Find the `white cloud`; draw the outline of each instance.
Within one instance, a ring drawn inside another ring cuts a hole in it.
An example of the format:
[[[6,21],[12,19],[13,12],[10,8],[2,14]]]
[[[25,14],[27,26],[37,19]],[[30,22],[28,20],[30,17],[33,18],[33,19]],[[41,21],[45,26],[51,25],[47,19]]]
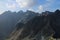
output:
[[[41,4],[39,7],[38,5],[38,11],[41,12],[42,12],[44,8],[43,7]]]
[[[33,7],[36,3],[35,4],[36,0],[16,0],[16,2],[20,7],[21,8],[29,8]]]
[[[5,11],[1,10],[0,10],[0,15]]]
[[[27,10],[31,11],[35,11],[31,8]]]
[[[6,5],[8,9],[16,9],[16,4],[12,3],[14,4],[11,4],[7,3]]]
[[[38,12],[40,12],[50,10],[51,4],[52,6],[55,0],[46,0],[46,3],[39,6],[38,7]]]
[[[5,4],[2,2],[0,2],[0,15],[3,14],[4,10],[5,11],[3,7],[5,7]]]

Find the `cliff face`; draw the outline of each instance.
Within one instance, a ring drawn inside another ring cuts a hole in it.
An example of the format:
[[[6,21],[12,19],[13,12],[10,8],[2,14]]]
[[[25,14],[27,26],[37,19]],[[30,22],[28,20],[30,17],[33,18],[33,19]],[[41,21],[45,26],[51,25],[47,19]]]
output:
[[[21,22],[20,24],[16,24],[19,25],[16,27],[18,28],[14,30],[16,31],[13,31],[11,35],[9,35],[11,36],[7,38],[10,40],[47,40],[52,36],[56,38],[60,38],[60,31],[59,33],[60,27],[60,10],[56,10],[55,12],[47,12],[47,14],[41,14],[40,16],[36,16],[32,19],[28,21],[26,21],[28,22],[24,24],[23,22],[21,27]],[[45,13],[46,13],[46,12],[45,11]],[[51,14],[50,15],[50,13],[51,13]],[[15,35],[12,35],[13,34]]]

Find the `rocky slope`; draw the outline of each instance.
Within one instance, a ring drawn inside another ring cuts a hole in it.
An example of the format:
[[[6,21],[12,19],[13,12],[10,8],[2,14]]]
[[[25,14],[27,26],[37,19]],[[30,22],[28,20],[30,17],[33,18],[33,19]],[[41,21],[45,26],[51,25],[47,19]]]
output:
[[[20,22],[18,23],[16,27],[17,27],[11,34],[8,38],[8,40],[47,40],[51,37],[58,38],[60,38],[60,31],[59,33],[60,29],[60,10],[56,10],[55,12],[50,12],[46,11],[48,12],[43,12],[43,13],[39,15],[41,16],[36,16],[32,19],[26,22],[27,23],[21,22],[23,23]],[[13,34],[14,34],[14,35],[13,36]]]
[[[34,16],[39,15],[34,13],[35,12],[30,11],[22,12],[24,11],[15,12],[8,11],[4,12],[1,16],[0,14],[0,40],[6,39],[4,38],[7,37],[12,31],[13,30],[16,28],[16,24],[20,22],[24,23],[23,22],[25,23],[29,20],[33,18]]]

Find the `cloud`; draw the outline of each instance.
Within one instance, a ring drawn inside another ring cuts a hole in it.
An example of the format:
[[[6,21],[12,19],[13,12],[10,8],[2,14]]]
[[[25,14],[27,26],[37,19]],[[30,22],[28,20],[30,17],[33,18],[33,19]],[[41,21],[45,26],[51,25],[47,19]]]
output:
[[[30,11],[34,11],[34,9],[30,8],[31,9],[27,9]]]
[[[45,3],[42,3],[41,5],[38,1],[38,0],[7,0],[7,2],[6,2],[6,7],[4,9],[6,8],[6,10],[13,10],[13,11],[17,11],[17,10],[31,10],[31,11],[37,11],[38,10],[38,12],[42,12],[44,10],[44,11],[50,8],[50,7],[53,4],[54,0],[45,0]],[[2,4],[4,3],[3,7],[0,5],[2,8],[0,8],[1,10],[4,6],[5,4],[4,2]],[[42,1],[40,1],[41,3]],[[34,9],[36,9],[34,10]],[[40,5],[39,5],[40,4]]]
[[[14,4],[7,3],[6,5],[8,9],[16,9],[16,4],[12,3]]]
[[[38,8],[38,12],[42,12],[44,9],[43,5],[39,5]]]
[[[36,0],[16,0],[16,2],[20,7],[21,8],[30,8],[34,6],[35,4],[36,6]]]
[[[5,10],[4,11],[5,5],[6,4],[0,1],[0,15],[3,14],[3,13]]]
[[[0,15],[5,11],[1,10],[0,10]]]
[[[38,6],[38,12],[40,12],[50,10],[50,8],[53,4],[55,0],[46,0],[46,3],[43,4]]]
[[[43,10],[43,6],[41,4],[38,8],[40,8],[38,9],[42,11]]]

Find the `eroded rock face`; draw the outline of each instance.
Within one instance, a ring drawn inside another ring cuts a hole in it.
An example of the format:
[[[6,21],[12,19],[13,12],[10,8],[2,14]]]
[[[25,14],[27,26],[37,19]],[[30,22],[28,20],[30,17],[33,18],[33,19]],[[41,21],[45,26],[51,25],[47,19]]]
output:
[[[44,15],[37,16],[32,19],[31,20],[27,21],[27,23],[25,23],[25,24],[23,23],[24,25],[21,27],[20,24],[17,26],[22,28],[20,28],[14,32],[14,35],[12,37],[16,35],[19,34],[19,36],[18,35],[16,39],[14,39],[16,37],[12,38],[13,40],[48,40],[52,36],[56,38],[60,38],[60,32],[59,31],[60,30],[60,10],[57,10],[51,14],[50,14],[51,12],[48,12],[49,14],[46,15],[45,13]],[[17,34],[15,34],[18,31],[18,33]],[[21,31],[21,29],[24,29]],[[19,34],[19,32],[22,32]],[[19,30],[20,30],[20,31]],[[11,39],[11,38],[10,38]]]

